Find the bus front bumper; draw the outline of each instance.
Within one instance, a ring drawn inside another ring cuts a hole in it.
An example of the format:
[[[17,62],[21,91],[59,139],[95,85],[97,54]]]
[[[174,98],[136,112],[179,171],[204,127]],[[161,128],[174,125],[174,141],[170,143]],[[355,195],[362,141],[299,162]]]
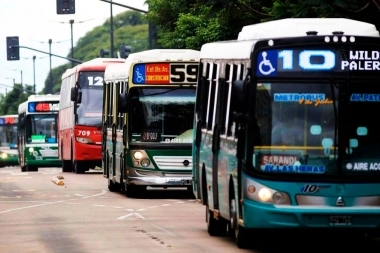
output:
[[[152,186],[173,187],[183,187],[192,186],[192,177],[191,173],[181,174],[176,173],[175,175],[166,175],[162,173],[153,173],[137,171],[133,169],[129,169],[128,171],[127,184],[132,185]]]
[[[243,207],[244,213],[244,227],[249,228],[318,228],[322,228],[326,229],[330,228],[335,229],[339,228],[352,229],[380,229],[380,207],[365,207],[361,206],[355,207],[319,207],[283,206],[266,205],[245,199]]]

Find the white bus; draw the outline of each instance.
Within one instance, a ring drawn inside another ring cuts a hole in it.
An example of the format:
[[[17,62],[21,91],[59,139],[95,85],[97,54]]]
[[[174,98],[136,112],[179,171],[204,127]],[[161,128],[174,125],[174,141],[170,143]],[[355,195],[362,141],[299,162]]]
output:
[[[103,112],[103,164],[104,174],[108,179],[108,187],[110,191],[124,191],[127,197],[137,196],[145,191],[147,186],[156,187],[185,187],[191,190],[192,182],[192,152],[193,124],[196,86],[199,61],[199,51],[176,49],[156,49],[130,54],[125,63],[107,66],[105,73]]]
[[[62,163],[58,156],[57,131],[57,127],[59,103],[59,95],[33,95],[29,96],[28,100],[19,105],[18,110],[18,140],[19,162],[22,172],[29,171],[38,171],[38,167],[61,167]]]

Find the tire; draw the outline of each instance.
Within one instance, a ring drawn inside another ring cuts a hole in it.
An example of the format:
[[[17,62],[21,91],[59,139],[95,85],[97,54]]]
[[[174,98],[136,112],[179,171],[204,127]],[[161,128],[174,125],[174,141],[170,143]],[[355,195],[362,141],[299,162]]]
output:
[[[213,212],[210,210],[208,205],[206,205],[206,216],[207,226],[207,230],[210,236],[223,236],[226,234],[227,222],[221,217],[218,218],[220,219],[215,219],[213,215]]]
[[[121,188],[120,190],[120,185],[119,183],[115,183],[110,179],[108,179],[108,190],[111,192],[120,192]]]
[[[76,174],[83,174],[85,173],[85,169],[83,167],[84,163],[83,165],[83,162],[77,161],[75,160],[73,164],[73,169]]]
[[[71,161],[63,160],[62,161],[62,172],[72,172],[73,170]]]
[[[36,166],[26,165],[26,171],[33,172],[37,172],[38,171],[38,167]]]
[[[130,197],[134,198],[141,197],[144,193],[146,190],[146,186],[144,186],[128,185],[126,182],[125,185],[125,189],[124,189],[126,197]]]

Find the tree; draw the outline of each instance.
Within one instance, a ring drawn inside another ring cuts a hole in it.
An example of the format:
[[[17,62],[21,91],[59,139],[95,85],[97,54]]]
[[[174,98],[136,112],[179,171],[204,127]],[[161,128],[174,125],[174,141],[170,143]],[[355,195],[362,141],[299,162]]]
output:
[[[204,43],[222,40],[227,40],[236,39],[243,26],[257,23],[265,21],[287,18],[348,18],[371,23],[380,29],[380,20],[378,17],[380,10],[380,0],[337,0],[333,1],[327,0],[275,0],[271,1],[257,0],[173,0],[169,1],[155,0],[147,0],[146,2],[149,6],[148,19],[159,27],[158,42],[165,48],[187,48],[199,50]]]

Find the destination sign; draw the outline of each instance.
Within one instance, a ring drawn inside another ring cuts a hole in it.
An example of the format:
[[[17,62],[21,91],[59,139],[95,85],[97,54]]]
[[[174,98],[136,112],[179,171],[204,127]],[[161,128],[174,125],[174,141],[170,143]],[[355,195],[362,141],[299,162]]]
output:
[[[0,125],[10,125],[17,124],[18,120],[17,118],[13,117],[4,117],[0,118]]]
[[[325,48],[321,49],[316,48],[294,49],[289,48],[279,49],[263,50],[258,53],[256,64],[256,76],[263,77],[294,76],[298,73],[300,75],[309,76],[314,74],[319,75],[328,74],[332,72],[343,74],[364,75],[372,74],[380,75],[380,51],[361,48],[356,50],[351,47],[348,49]]]
[[[134,84],[164,85],[183,84],[196,84],[197,80],[198,68],[198,63],[185,62],[183,63],[154,63],[138,64],[134,65],[133,70],[133,75],[132,79]]]
[[[57,101],[48,102],[42,101],[44,102],[29,102],[28,105],[28,113],[34,113],[51,112],[58,112],[59,106],[59,102]]]

